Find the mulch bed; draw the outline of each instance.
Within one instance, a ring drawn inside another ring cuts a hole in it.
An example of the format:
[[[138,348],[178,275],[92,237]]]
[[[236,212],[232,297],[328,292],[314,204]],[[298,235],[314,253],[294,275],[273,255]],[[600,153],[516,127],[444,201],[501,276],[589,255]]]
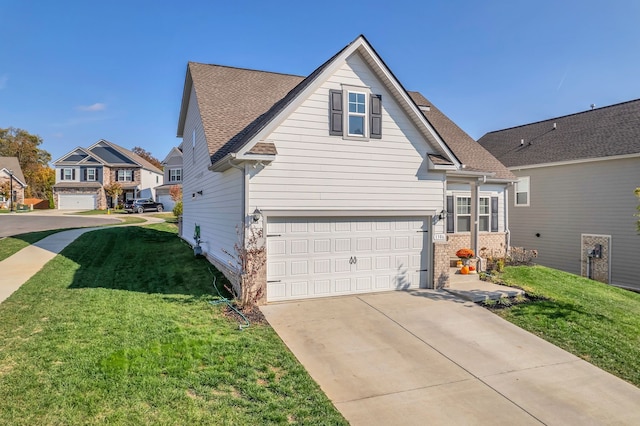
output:
[[[267,320],[259,309],[260,308],[255,307],[247,309],[242,309],[236,306],[233,306],[244,315],[251,324],[268,324]],[[223,312],[226,317],[231,318],[241,323],[241,325],[244,325],[244,319],[237,314],[228,304]]]

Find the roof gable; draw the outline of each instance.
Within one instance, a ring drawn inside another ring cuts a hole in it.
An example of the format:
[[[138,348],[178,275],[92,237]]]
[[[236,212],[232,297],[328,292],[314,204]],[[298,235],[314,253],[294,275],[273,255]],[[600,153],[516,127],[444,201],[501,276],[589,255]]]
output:
[[[640,99],[618,104],[492,132],[486,134],[477,141],[508,167],[512,167],[601,158],[640,153]]]
[[[8,176],[10,170],[15,180],[19,181],[20,184],[26,188],[27,184],[17,157],[0,157],[0,170],[3,170]]]
[[[109,166],[139,166],[147,170],[157,173],[162,174],[162,170],[161,170],[137,154],[114,143],[102,139],[89,147],[88,151],[100,159]]]
[[[85,163],[89,163],[93,164],[98,163],[102,163],[102,161],[84,148],[78,147],[64,155],[57,160],[52,163],[55,165],[72,165]]]
[[[177,135],[182,137],[192,86],[196,96],[212,163],[220,160],[227,155],[241,151],[252,152],[256,143],[265,143],[261,139],[277,126],[292,110],[348,57],[356,52],[360,54],[435,150],[459,167],[459,161],[429,122],[420,112],[413,100],[363,36],[359,37],[323,64],[306,78],[294,76],[210,65],[189,63],[184,91]]]

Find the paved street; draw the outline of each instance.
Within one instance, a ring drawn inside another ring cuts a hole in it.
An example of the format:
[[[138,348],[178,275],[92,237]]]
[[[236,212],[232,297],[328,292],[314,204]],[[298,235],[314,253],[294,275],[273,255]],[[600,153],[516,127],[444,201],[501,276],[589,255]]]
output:
[[[0,214],[0,238],[15,235],[31,232],[54,229],[85,227],[98,226],[110,223],[116,223],[120,221],[117,218],[104,215],[98,216],[75,216],[67,215],[59,211],[45,211],[43,212],[21,213],[10,213]]]

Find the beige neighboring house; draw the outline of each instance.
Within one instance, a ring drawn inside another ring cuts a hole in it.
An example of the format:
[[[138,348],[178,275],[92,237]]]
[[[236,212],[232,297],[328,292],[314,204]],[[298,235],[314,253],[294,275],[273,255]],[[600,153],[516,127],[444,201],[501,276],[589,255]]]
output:
[[[173,147],[169,153],[162,162],[164,174],[164,184],[156,187],[155,189],[157,198],[157,201],[162,203],[165,210],[169,211],[173,209],[176,202],[171,198],[170,191],[172,186],[182,187],[183,161],[182,144],[178,147]]]
[[[509,218],[513,245],[538,250],[537,263],[621,287],[640,290],[637,267],[640,250],[640,237],[636,230],[638,200],[633,191],[640,186],[640,99],[488,133],[478,141],[518,177],[518,181],[509,198]]]
[[[78,147],[54,162],[56,182],[53,188],[55,208],[78,210],[105,209],[121,203],[131,198],[150,198],[155,199],[155,187],[163,184],[163,172],[148,161],[129,150],[103,139],[87,148]],[[124,191],[116,201],[106,194],[104,187],[114,182],[120,183]]]
[[[16,205],[24,202],[24,191],[27,185],[17,157],[0,157],[0,184],[8,183],[11,190],[11,186],[14,192],[13,197],[0,194],[0,208],[11,209],[12,199]]]
[[[202,253],[238,287],[234,245],[238,240],[237,229],[246,226],[262,231],[266,240],[266,264],[256,275],[263,302],[270,302],[414,288],[438,288],[449,285],[450,259],[462,247],[505,249],[508,242],[505,197],[515,176],[418,92],[407,92],[363,35],[358,37],[306,77],[293,75],[189,62],[187,69],[177,133],[182,139],[184,204],[182,238],[195,246],[198,233]]]

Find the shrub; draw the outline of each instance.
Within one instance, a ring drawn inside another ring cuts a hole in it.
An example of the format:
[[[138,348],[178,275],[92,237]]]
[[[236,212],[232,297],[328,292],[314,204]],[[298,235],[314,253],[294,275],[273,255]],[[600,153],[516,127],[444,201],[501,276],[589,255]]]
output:
[[[175,205],[172,211],[173,211],[174,216],[177,217],[181,216],[183,213],[183,203],[182,201],[178,201]]]

